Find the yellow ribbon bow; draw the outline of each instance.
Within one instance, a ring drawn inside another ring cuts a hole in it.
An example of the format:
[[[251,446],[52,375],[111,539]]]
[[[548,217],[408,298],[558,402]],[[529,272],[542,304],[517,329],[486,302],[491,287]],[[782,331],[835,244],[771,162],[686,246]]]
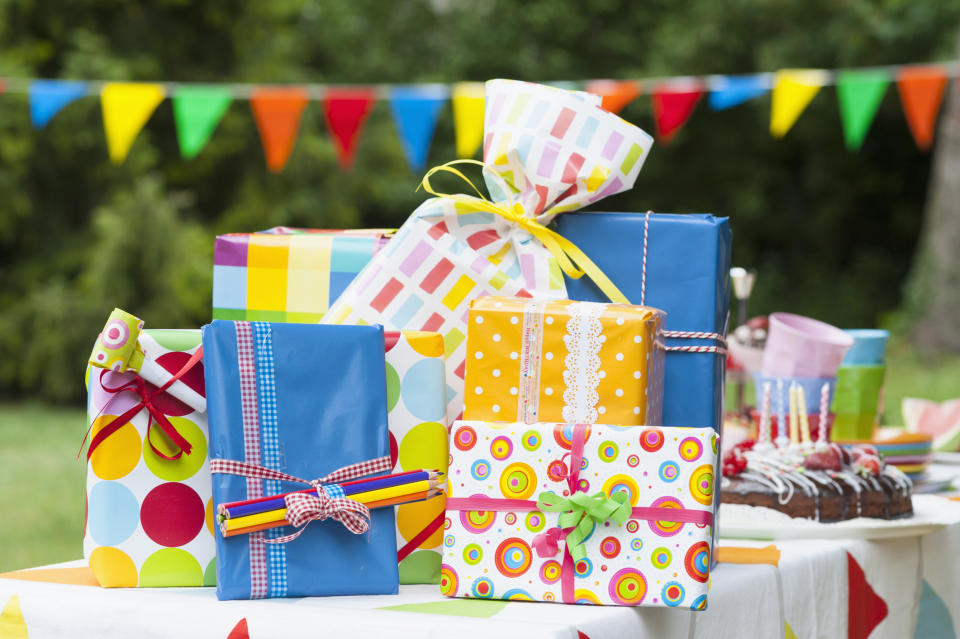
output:
[[[614,303],[630,304],[625,296],[590,258],[572,242],[555,231],[545,226],[534,218],[526,216],[521,203],[514,203],[508,206],[491,201],[483,195],[473,182],[453,166],[457,164],[474,164],[492,172],[502,182],[515,192],[517,188],[505,176],[488,165],[476,160],[464,159],[449,162],[430,169],[423,178],[421,184],[425,191],[436,197],[451,200],[456,204],[458,214],[483,211],[493,213],[526,231],[539,240],[548,251],[554,256],[563,272],[573,279],[578,279],[586,273],[606,296]],[[462,179],[476,192],[477,196],[465,194],[451,194],[439,192],[433,189],[430,183],[430,177],[439,172],[448,172]],[[548,209],[541,217],[550,215],[554,209]]]

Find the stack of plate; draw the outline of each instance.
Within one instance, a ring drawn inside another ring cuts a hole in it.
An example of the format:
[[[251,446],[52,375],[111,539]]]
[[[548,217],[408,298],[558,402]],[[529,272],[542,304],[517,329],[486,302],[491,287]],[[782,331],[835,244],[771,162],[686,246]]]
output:
[[[932,438],[929,434],[921,433],[911,433],[899,428],[883,428],[878,431],[872,443],[887,463],[895,466],[914,480],[919,479],[933,460]]]

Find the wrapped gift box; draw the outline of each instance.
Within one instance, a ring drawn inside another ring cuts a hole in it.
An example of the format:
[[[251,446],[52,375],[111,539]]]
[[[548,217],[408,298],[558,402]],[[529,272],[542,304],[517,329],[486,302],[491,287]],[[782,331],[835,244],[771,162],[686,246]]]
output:
[[[206,412],[198,411],[166,392],[154,395],[157,386],[139,382],[136,372],[87,367],[87,409],[92,439],[104,430],[118,428],[94,447],[89,457],[86,483],[87,513],[83,546],[85,558],[99,583],[105,587],[150,587],[214,585],[216,575],[211,484],[208,455],[208,425]],[[178,374],[200,345],[200,330],[146,330],[140,335],[148,350],[151,364],[171,375]],[[127,420],[117,420],[149,396],[153,405],[192,448],[174,460],[179,450],[144,406]],[[203,363],[198,363],[179,379],[190,393],[203,400],[204,390]],[[119,350],[123,342],[136,343],[136,333],[120,329],[110,337],[112,348]]]
[[[464,418],[471,420],[521,421],[528,424],[540,421],[563,421],[573,423],[607,422],[625,425],[661,424],[664,352],[660,327],[663,313],[653,308],[563,300],[537,301],[521,298],[483,297],[471,302],[467,346],[466,388]]]
[[[728,280],[732,236],[727,218],[704,215],[617,213],[572,213],[557,217],[557,230],[577,245],[608,275],[632,303],[649,305],[663,310],[667,316],[665,330],[726,335],[730,295]],[[670,337],[668,332],[664,387],[663,424],[673,426],[711,426],[719,432],[722,421],[726,356],[721,352],[670,351],[669,347],[716,346],[718,340]],[[589,301],[607,301],[599,289],[585,277],[578,280],[566,278],[566,286],[570,299]]]
[[[393,472],[427,469],[446,473],[449,459],[444,376],[444,348],[442,336],[438,333],[406,331],[385,333],[387,398],[391,456],[394,463]],[[396,506],[397,538],[400,584],[439,583],[442,547],[445,497],[441,495],[425,501]]]
[[[362,269],[386,243],[391,230],[325,230],[276,227],[259,233],[235,233],[218,236],[215,240],[213,290],[213,319],[316,323]]]
[[[533,600],[606,605],[663,606],[702,610],[707,604],[717,434],[710,428],[647,428],[578,424],[530,424],[463,421],[454,423],[442,584],[442,593],[454,597]]]
[[[468,308],[471,300],[485,295],[524,296],[540,299],[563,299],[566,294],[559,261],[542,242],[543,238],[559,252],[557,241],[543,228],[554,216],[589,204],[632,187],[654,141],[645,132],[601,108],[597,96],[511,80],[492,80],[486,84],[484,175],[492,202],[462,194],[473,193],[472,184],[461,183],[461,195],[439,195],[417,207],[387,246],[368,265],[324,316],[324,323],[381,324],[392,330],[425,330],[441,332],[445,339],[447,383],[452,391],[448,397],[448,416],[452,421],[462,413]]]
[[[389,466],[389,445],[383,331],[378,327],[215,321],[202,329],[211,442],[211,458],[242,461],[311,481],[347,465],[385,458]],[[290,526],[226,538],[217,531],[217,594],[220,599],[397,593],[398,586],[397,555],[394,508],[372,509],[369,532],[356,535],[335,520],[309,522],[299,537],[287,543],[266,543],[266,539],[281,537],[293,532]],[[304,489],[303,484],[214,473],[213,492],[215,505]]]

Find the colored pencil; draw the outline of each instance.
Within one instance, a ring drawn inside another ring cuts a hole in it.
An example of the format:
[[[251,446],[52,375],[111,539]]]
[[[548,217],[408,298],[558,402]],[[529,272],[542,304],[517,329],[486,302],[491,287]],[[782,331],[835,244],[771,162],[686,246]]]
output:
[[[400,485],[430,479],[434,479],[440,475],[437,471],[429,471],[419,470],[352,481],[339,484],[347,496],[376,489]],[[218,509],[218,513],[221,518],[229,519],[284,508],[284,496],[292,493],[285,493],[256,499],[235,501],[221,505]],[[309,493],[316,492],[314,488],[291,492],[296,493]]]
[[[350,498],[361,503],[366,504],[424,492],[439,487],[438,480],[423,480],[417,482],[384,488],[352,495]],[[222,520],[226,530],[230,530],[257,525],[262,523],[282,521],[285,517],[287,508],[283,507],[268,511]]]
[[[288,525],[290,523],[285,519],[265,522],[240,528],[233,527],[229,528],[227,526],[228,522],[237,520],[224,520],[220,522],[220,526],[221,534],[225,537],[230,537]],[[438,488],[402,497],[398,497],[391,499],[367,504],[369,508],[376,508],[385,507],[427,500],[443,494],[443,491]]]

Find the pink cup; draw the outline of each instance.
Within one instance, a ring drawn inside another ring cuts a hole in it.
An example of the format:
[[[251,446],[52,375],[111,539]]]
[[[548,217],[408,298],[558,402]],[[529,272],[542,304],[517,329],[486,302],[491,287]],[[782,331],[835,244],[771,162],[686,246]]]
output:
[[[769,317],[769,329],[761,369],[763,375],[773,377],[834,377],[846,353],[853,344],[853,338],[845,331],[820,321],[791,313],[772,313]]]

